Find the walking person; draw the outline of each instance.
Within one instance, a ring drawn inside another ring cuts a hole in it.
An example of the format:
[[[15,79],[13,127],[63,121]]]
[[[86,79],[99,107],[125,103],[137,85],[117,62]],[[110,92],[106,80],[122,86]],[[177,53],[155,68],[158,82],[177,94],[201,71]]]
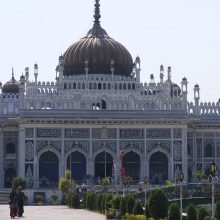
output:
[[[25,195],[23,191],[22,192],[22,188],[20,185],[17,189],[18,193],[17,191],[17,198],[18,212],[18,217],[22,217],[22,216],[24,212],[24,207]]]
[[[10,215],[11,219],[14,219],[17,215],[17,194],[15,189],[12,189],[12,191],[9,198],[10,211]]]

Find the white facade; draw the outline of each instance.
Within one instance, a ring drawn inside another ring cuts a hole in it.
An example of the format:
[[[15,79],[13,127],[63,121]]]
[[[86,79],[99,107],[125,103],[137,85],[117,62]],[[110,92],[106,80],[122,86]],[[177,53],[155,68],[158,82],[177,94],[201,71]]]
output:
[[[34,65],[34,82],[31,82],[29,68],[25,68],[25,76],[21,76],[20,81],[16,82],[13,74],[11,82],[1,87],[0,105],[0,188],[9,187],[11,178],[16,175],[28,178],[30,188],[39,185],[45,179],[49,182],[55,182],[59,177],[63,176],[66,169],[71,167],[73,177],[83,181],[97,177],[111,176],[115,180],[119,179],[121,167],[125,167],[125,173],[138,181],[147,176],[155,184],[161,183],[167,180],[175,181],[176,173],[182,170],[186,180],[191,181],[193,173],[200,168],[206,171],[210,162],[215,161],[220,168],[220,108],[219,103],[200,103],[200,93],[198,84],[194,88],[194,103],[188,102],[187,97],[187,79],[183,78],[180,86],[171,81],[171,70],[170,66],[165,72],[163,66],[160,67],[160,82],[155,82],[152,74],[149,82],[141,83],[140,78],[141,69],[139,56],[136,58],[131,76],[115,75],[114,61],[109,66],[111,74],[90,74],[88,64],[85,59],[85,73],[68,76],[64,74],[63,58],[61,55],[56,71],[56,82],[38,82],[38,65]],[[12,89],[11,84],[18,87],[18,91]]]

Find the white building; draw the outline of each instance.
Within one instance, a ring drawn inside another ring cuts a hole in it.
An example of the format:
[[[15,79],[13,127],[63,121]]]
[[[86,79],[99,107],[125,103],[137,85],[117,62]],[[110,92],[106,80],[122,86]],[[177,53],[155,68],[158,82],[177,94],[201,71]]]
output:
[[[56,82],[38,82],[38,65],[34,64],[34,83],[29,80],[29,68],[25,68],[25,76],[21,76],[19,81],[16,81],[12,69],[12,77],[10,81],[0,86],[1,91],[0,96],[0,188],[9,187],[12,177],[19,176],[28,178],[30,188],[37,184],[44,184],[45,180],[50,183],[56,183],[59,177],[63,176],[66,169],[71,167],[72,177],[79,181],[84,181],[89,178],[111,176],[116,179],[120,174],[120,168],[125,168],[126,175],[132,176],[134,180],[143,180],[144,177],[148,177],[152,183],[161,183],[168,179],[174,181],[177,172],[182,171],[186,180],[190,181],[194,172],[199,169],[207,170],[210,162],[215,161],[220,168],[220,110],[219,103],[200,103],[200,88],[196,84],[194,88],[194,103],[188,102],[187,79],[183,78],[180,85],[173,83],[171,77],[171,66],[164,72],[164,67],[160,65],[160,82],[155,82],[152,74],[149,82],[141,83],[140,78],[141,71],[140,58],[136,57],[135,62],[126,48],[109,36],[100,24],[99,0],[96,0],[95,7],[94,24],[85,37],[69,47],[63,56],[59,57],[59,61],[56,71]]]

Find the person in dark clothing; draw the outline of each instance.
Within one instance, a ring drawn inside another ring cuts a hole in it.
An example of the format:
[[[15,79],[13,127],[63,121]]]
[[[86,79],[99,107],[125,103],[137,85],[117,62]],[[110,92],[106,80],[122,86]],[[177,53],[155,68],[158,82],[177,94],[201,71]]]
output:
[[[12,220],[13,218],[14,220],[15,216],[17,216],[17,194],[15,189],[12,189],[12,191],[9,198],[10,212],[10,216]]]
[[[23,191],[22,192],[22,188],[20,185],[17,190],[18,190],[17,194],[17,198],[18,212],[18,217],[22,217],[22,216],[24,212],[24,207],[25,195]]]

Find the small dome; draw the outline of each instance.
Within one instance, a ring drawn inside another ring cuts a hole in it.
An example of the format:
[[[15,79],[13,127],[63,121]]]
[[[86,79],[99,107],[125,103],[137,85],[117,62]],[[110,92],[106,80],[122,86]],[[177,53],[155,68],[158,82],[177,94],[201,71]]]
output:
[[[113,59],[114,61],[114,74],[119,75],[130,76],[133,69],[133,61],[131,56],[128,50],[121,44],[110,37],[108,35],[105,30],[101,27],[99,19],[101,17],[99,9],[99,0],[96,0],[95,9],[95,13],[94,17],[95,19],[93,27],[88,31],[87,35],[80,40],[69,47],[64,54],[64,75],[68,75],[85,74],[85,61],[88,61],[89,74],[111,74],[110,68],[110,64]]]
[[[19,82],[16,81],[13,74],[12,73],[12,78],[9,80],[11,81],[9,81],[3,85],[2,90],[3,93],[19,93]]]

